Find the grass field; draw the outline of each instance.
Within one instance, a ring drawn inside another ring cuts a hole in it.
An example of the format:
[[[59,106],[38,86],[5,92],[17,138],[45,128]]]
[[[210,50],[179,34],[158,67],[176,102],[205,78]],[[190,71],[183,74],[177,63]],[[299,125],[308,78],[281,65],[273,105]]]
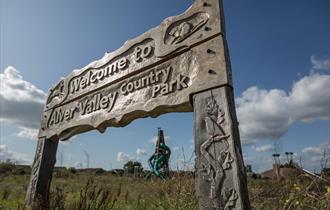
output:
[[[54,173],[51,189],[50,200],[50,207],[57,210],[68,209],[80,210],[89,209],[116,209],[121,210],[158,209],[189,210],[198,209],[197,201],[195,197],[194,178],[190,175],[184,175],[173,177],[165,181],[159,180],[152,180],[146,181],[142,178],[131,177],[127,176],[117,176],[107,172],[99,174],[83,173],[73,173],[67,170]],[[249,196],[251,201],[252,209],[268,210],[273,209],[307,209],[326,210],[330,209],[330,184],[318,180],[314,180],[304,176],[300,176],[285,180],[280,181],[255,179],[248,179]],[[24,202],[26,190],[29,178],[29,174],[22,174],[4,173],[0,175],[0,210],[15,209],[22,209]]]

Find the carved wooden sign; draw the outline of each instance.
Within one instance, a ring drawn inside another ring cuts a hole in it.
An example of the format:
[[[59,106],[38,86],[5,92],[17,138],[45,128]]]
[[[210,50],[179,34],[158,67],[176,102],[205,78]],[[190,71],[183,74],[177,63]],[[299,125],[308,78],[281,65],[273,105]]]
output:
[[[44,110],[39,134],[39,138],[26,200],[25,209],[33,209],[34,204],[40,197],[47,205],[53,168],[56,161],[56,152],[59,140],[65,140],[76,134],[95,129],[104,132],[107,127],[118,127],[126,125],[135,119],[146,117],[156,117],[161,114],[172,112],[194,112],[194,123],[196,183],[196,194],[200,210],[227,209],[249,210],[250,206],[248,198],[245,172],[241,149],[232,88],[230,62],[225,36],[221,0],[198,0],[185,12],[178,16],[168,18],[159,25],[136,38],[128,41],[120,48],[114,52],[105,54],[103,58],[93,62],[81,69],[77,69],[61,80],[50,90]]]
[[[218,0],[206,1],[197,0],[188,10],[181,15],[167,18],[161,24],[138,37],[128,41],[120,48],[113,52],[105,54],[103,58],[93,62],[81,69],[73,70],[67,77],[60,80],[49,92],[47,103],[44,110],[39,137],[44,137],[48,139],[55,137],[64,140],[76,134],[93,129],[97,129],[102,132],[109,126],[115,127],[124,126],[135,119],[149,116],[154,117],[167,112],[192,112],[191,95],[206,90],[226,84],[231,85],[231,76],[225,55],[226,43],[223,37],[223,25],[220,21],[221,12]]]

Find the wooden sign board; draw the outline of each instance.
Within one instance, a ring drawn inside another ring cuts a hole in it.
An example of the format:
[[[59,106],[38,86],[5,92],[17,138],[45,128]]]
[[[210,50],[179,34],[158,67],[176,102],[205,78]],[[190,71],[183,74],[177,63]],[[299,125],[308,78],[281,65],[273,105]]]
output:
[[[104,131],[108,126],[117,127],[124,126],[135,119],[149,116],[154,117],[169,112],[192,112],[193,110],[190,100],[192,94],[223,85],[231,85],[231,77],[226,58],[226,49],[222,26],[220,19],[220,8],[217,1],[212,1],[212,6],[204,5],[205,1],[197,1],[187,11],[178,16],[168,18],[159,25],[136,38],[128,41],[120,48],[113,52],[105,54],[103,58],[93,62],[83,68],[72,71],[67,77],[62,79],[50,90],[44,112],[39,137],[51,138],[56,136],[62,140],[67,139],[73,135],[93,129]]]

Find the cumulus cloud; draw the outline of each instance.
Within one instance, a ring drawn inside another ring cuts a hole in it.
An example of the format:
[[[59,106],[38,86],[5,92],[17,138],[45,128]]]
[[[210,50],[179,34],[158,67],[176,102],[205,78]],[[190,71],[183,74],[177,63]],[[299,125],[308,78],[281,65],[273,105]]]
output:
[[[320,145],[322,146],[314,147],[307,147],[302,150],[302,153],[305,154],[310,155],[314,155],[315,157],[315,155],[319,156],[321,155],[328,150],[329,150],[328,153],[330,153],[330,143],[329,145],[325,144]]]
[[[303,167],[313,171],[320,171],[321,168],[325,167],[329,167],[330,163],[330,143],[323,143],[318,146],[311,147],[307,147],[302,150],[303,163]]]
[[[27,155],[25,154],[18,153],[14,151],[10,150],[9,150],[8,146],[4,144],[0,144],[0,162],[9,160],[13,162],[24,163],[30,162],[29,161]]]
[[[268,145],[264,145],[256,147],[255,150],[258,152],[264,152],[273,151],[274,150],[274,146],[270,144],[266,144]]]
[[[274,161],[271,157],[255,157],[243,155],[245,165],[251,165],[252,167],[252,171],[255,172],[260,173],[270,169],[271,168]]]
[[[117,155],[117,161],[122,162],[126,162],[130,160],[132,160],[132,159],[129,154],[122,152],[118,152]]]
[[[145,156],[147,155],[147,153],[145,149],[138,148],[136,151],[136,157],[135,155],[131,155],[127,153],[123,152],[118,152],[117,155],[117,161],[122,162],[126,162],[131,160],[134,161],[139,160]]]
[[[137,158],[139,159],[144,156],[148,154],[147,153],[145,149],[141,149],[139,147],[136,151]]]
[[[243,144],[252,144],[265,139],[277,139],[284,135],[295,121],[309,122],[319,120],[330,120],[330,75],[315,73],[313,73],[295,82],[290,92],[278,89],[267,90],[256,87],[251,87],[242,93],[242,95],[236,98],[237,114],[240,125],[239,126]]]
[[[27,128],[25,127],[20,127],[20,129],[18,133],[15,135],[18,137],[26,139],[36,140],[37,138],[38,133],[38,129]]]
[[[29,82],[24,80],[22,76],[18,70],[11,66],[8,66],[3,73],[0,73],[0,122],[6,122],[16,124],[16,125],[28,128],[38,128],[40,123],[40,119],[42,111],[46,97],[46,93],[35,86]]]
[[[303,77],[302,79],[294,83],[292,91],[289,96],[289,103],[293,116],[297,120],[301,120],[306,122],[320,119],[323,120],[329,120],[330,116],[330,75],[324,75],[315,73],[308,76]]]
[[[319,70],[330,70],[330,58],[318,58],[314,55],[310,57],[310,60],[312,64],[312,69]]]

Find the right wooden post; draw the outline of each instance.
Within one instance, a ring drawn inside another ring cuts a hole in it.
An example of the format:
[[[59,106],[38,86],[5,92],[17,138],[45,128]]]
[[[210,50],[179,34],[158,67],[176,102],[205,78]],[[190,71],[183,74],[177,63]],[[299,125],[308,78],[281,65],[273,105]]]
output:
[[[196,191],[199,203],[200,210],[209,210],[220,209],[228,210],[232,209],[243,210],[247,210],[251,209],[249,201],[245,169],[243,161],[237,120],[235,111],[235,107],[232,87],[228,86],[219,87],[193,95],[194,116],[195,144],[196,161],[195,165],[196,175]]]

